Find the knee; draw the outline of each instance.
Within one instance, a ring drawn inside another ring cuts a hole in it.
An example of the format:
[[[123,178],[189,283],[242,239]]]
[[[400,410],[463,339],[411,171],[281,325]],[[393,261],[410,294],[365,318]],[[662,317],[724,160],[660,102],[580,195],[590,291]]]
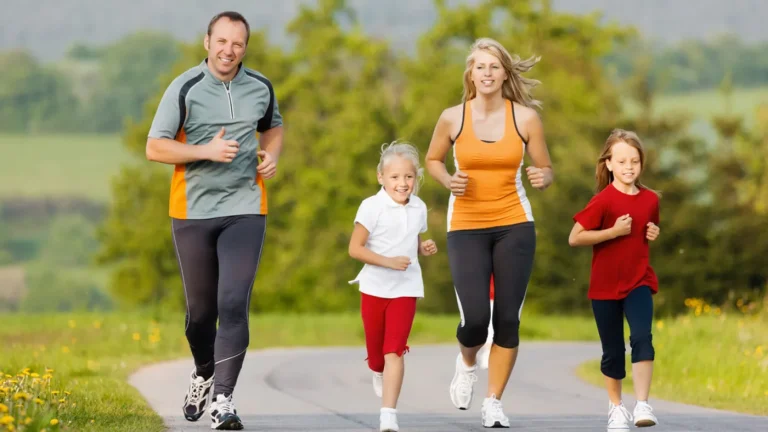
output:
[[[655,352],[652,341],[652,333],[647,333],[642,335],[630,337],[630,345],[631,349],[632,363],[635,363],[643,361],[652,361],[655,357]]]
[[[375,372],[382,373],[384,370],[385,360],[383,355],[378,355],[370,354],[366,360],[368,364],[369,369]]]
[[[246,324],[248,319],[248,310],[246,305],[241,301],[220,301],[218,305],[218,312],[220,324]]]
[[[516,316],[500,316],[497,321],[497,326],[494,335],[494,343],[501,347],[510,349],[519,347],[519,331],[520,323]]]
[[[601,372],[607,377],[620,380],[626,377],[625,357],[625,350],[623,346],[604,350],[601,362]]]
[[[481,314],[483,315],[471,316],[466,316],[464,322],[459,327],[457,331],[457,338],[462,345],[466,347],[474,347],[484,344],[487,338],[489,322],[490,322],[490,314]]]
[[[215,328],[217,317],[217,312],[215,308],[199,307],[192,307],[191,304],[189,310],[186,316],[186,329],[188,334],[191,331],[195,331],[213,326]]]

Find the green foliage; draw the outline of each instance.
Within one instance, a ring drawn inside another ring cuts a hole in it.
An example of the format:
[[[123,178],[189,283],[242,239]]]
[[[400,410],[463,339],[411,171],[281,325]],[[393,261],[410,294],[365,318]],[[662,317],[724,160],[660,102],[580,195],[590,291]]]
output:
[[[65,214],[57,217],[50,224],[46,241],[41,251],[41,259],[49,265],[58,266],[82,266],[90,263],[91,256],[98,248],[98,243],[95,236],[95,226],[80,214]]]
[[[637,130],[649,149],[644,181],[662,192],[662,237],[652,245],[652,261],[661,280],[658,313],[675,313],[694,292],[716,301],[764,291],[767,271],[758,264],[768,242],[759,230],[758,212],[766,209],[765,164],[748,154],[766,155],[765,133],[758,137],[741,131],[713,157],[704,141],[687,136],[687,119],[673,115],[655,116],[652,61],[633,62],[634,76],[619,87],[610,80],[600,59],[633,39],[632,31],[602,26],[596,16],[579,17],[553,12],[547,2],[487,0],[452,8],[439,0],[437,22],[420,38],[418,52],[410,58],[393,52],[385,43],[364,35],[343,0],[324,0],[315,7],[303,7],[287,30],[295,40],[295,50],[287,53],[269,44],[262,33],[253,33],[245,64],[272,79],[286,124],[286,139],[276,178],[267,181],[270,212],[267,237],[251,307],[259,311],[329,311],[355,309],[360,296],[348,282],[362,266],[346,254],[353,218],[361,201],[378,190],[375,171],[381,144],[396,139],[409,140],[425,153],[441,110],[460,103],[464,63],[470,43],[480,36],[491,36],[522,57],[537,55],[543,58],[528,75],[543,82],[533,94],[545,104],[541,114],[555,172],[555,183],[542,193],[528,187],[537,228],[537,255],[526,307],[551,311],[586,312],[591,250],[567,246],[573,217],[593,196],[595,163],[603,141],[614,127]],[[114,202],[99,236],[103,243],[99,262],[114,265],[112,290],[125,304],[183,306],[183,293],[170,234],[168,211],[170,169],[141,161],[124,167],[113,183]],[[448,192],[428,177],[420,194],[429,207],[429,236],[437,242],[440,254],[422,259],[427,295],[419,310],[454,313],[456,306],[444,243]],[[134,154],[143,158],[148,129],[165,85],[206,56],[200,44],[183,47],[180,61],[162,78],[162,88],[149,100],[142,120],[128,123],[124,144]],[[622,114],[619,93],[629,94],[639,109],[632,118]],[[745,248],[747,239],[756,239],[761,245]]]
[[[20,312],[27,313],[76,312],[100,310],[104,311],[112,308],[112,301],[87,274],[78,274],[45,262],[37,262],[26,267],[28,291],[20,306]]]

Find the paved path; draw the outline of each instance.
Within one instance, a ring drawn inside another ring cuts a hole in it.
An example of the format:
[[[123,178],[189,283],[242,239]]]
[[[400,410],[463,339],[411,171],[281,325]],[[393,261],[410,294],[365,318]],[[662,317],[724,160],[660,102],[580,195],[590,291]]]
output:
[[[233,399],[247,430],[290,432],[321,431],[357,432],[378,430],[379,399],[373,393],[363,347],[354,348],[300,349],[276,349],[249,352]],[[523,343],[516,367],[503,398],[505,410],[511,421],[511,431],[605,431],[607,416],[607,400],[604,390],[584,383],[575,377],[574,370],[579,363],[600,355],[600,346],[592,343],[529,343]],[[487,371],[481,371],[475,387],[475,401],[468,411],[457,411],[450,402],[448,391],[457,352],[455,345],[432,346],[415,346],[406,356],[406,377],[398,408],[401,431],[428,432],[481,431],[479,410],[487,383]],[[191,359],[153,365],[138,371],[130,379],[173,431],[210,431],[210,421],[207,415],[195,423],[186,422],[181,415],[181,406],[192,364]],[[703,431],[707,432],[768,431],[768,417],[747,416],[651,399],[661,425],[646,430],[650,432]],[[635,404],[631,397],[625,397],[625,404],[631,409]]]

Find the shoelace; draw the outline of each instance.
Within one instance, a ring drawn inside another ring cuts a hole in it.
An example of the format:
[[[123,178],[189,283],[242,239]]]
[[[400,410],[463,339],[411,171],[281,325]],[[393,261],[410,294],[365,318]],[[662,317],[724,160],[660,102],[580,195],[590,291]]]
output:
[[[615,407],[611,410],[609,424],[617,423],[621,423],[628,422],[631,418],[629,413],[626,408],[622,405]]]
[[[496,419],[500,419],[504,417],[503,409],[501,401],[494,397],[490,401],[489,405],[486,411],[491,418]]]
[[[235,409],[234,405],[231,399],[232,398],[228,399],[227,399],[223,402],[217,402],[218,408],[221,413],[234,413]]]
[[[192,381],[192,385],[189,394],[189,400],[191,403],[195,403],[199,402],[202,397],[204,389],[207,387],[201,377],[196,379]]]
[[[468,396],[471,392],[472,386],[478,379],[477,375],[472,372],[464,372],[459,375],[459,380],[458,391],[460,395],[464,396]]]

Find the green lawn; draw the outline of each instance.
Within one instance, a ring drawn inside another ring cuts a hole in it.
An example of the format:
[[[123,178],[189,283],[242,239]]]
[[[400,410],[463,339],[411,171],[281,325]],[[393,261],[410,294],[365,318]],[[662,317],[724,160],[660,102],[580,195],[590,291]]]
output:
[[[0,198],[19,196],[34,197],[68,195],[74,195],[106,202],[110,193],[110,177],[116,173],[121,163],[132,158],[122,145],[120,135],[100,135],[92,134],[84,135],[62,134],[28,135],[22,134],[0,134],[0,150],[4,156],[0,160]]]
[[[0,371],[12,376],[4,382],[0,378],[0,389],[7,387],[9,391],[0,393],[0,402],[12,407],[10,400],[21,385],[31,397],[26,406],[35,407],[34,399],[39,396],[45,409],[35,412],[29,407],[24,416],[14,411],[14,419],[29,417],[37,425],[46,424],[53,418],[69,425],[71,430],[126,431],[162,431],[162,421],[126,381],[131,372],[143,364],[190,355],[183,333],[183,314],[167,313],[159,321],[138,313],[104,314],[87,314],[19,315],[0,315],[0,346],[4,350],[0,362]],[[250,349],[280,346],[358,345],[363,349],[363,331],[358,313],[329,315],[254,315],[250,322],[252,333]],[[524,340],[546,339],[559,340],[593,340],[595,336],[594,325],[589,318],[547,317],[527,316],[522,325],[520,337]],[[417,315],[409,343],[413,345],[454,341],[458,316]],[[36,372],[38,381],[45,375],[47,368],[53,369],[51,382],[31,384],[34,379],[31,375]],[[50,391],[51,386],[61,392],[54,398]],[[58,411],[49,405],[53,399]],[[18,383],[9,384],[11,378]]]
[[[718,315],[715,309],[692,300],[692,314],[672,320],[656,322],[653,339],[656,353],[650,399],[658,398],[753,414],[768,415],[768,312],[761,315],[745,316],[738,312]],[[577,373],[590,383],[603,387],[603,380],[598,359],[582,365]],[[623,384],[623,393],[633,394],[630,358],[628,354],[627,361],[627,377]]]

